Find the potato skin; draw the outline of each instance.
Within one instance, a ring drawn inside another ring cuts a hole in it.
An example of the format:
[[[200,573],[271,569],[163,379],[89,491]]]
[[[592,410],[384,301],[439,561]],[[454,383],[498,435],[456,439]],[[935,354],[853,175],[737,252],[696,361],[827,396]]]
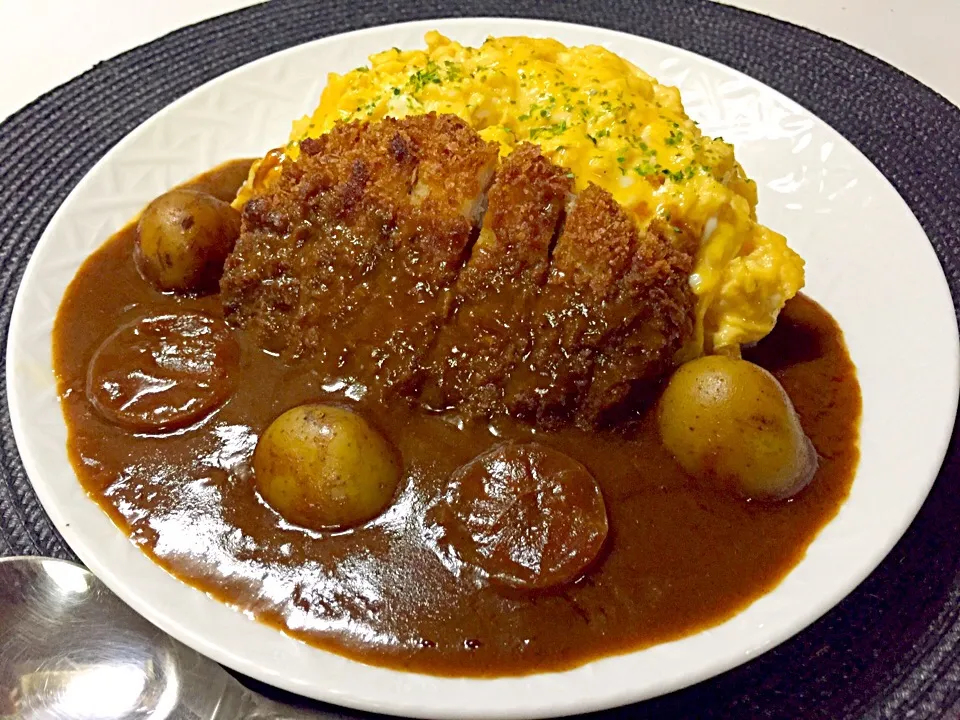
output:
[[[796,494],[812,480],[818,464],[816,451],[801,427],[799,418],[783,387],[768,371],[748,361],[724,356],[706,356],[683,365],[672,376],[659,402],[658,419],[662,440],[684,470],[695,478],[719,484],[754,500],[781,500]]]
[[[141,275],[159,290],[184,294],[199,294],[216,291],[225,261],[240,234],[240,214],[228,204],[211,195],[191,189],[180,188],[165,193],[149,204],[138,221],[135,260]]]
[[[355,526],[375,517],[390,503],[400,479],[400,463],[397,454],[387,441],[358,414],[346,408],[330,405],[308,404],[292,408],[275,419],[260,438],[253,456],[255,483],[262,497],[290,523],[317,530]]]

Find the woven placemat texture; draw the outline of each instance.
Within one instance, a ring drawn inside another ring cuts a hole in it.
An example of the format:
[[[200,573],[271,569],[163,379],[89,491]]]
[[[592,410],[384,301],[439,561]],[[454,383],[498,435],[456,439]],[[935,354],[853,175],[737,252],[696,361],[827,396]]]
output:
[[[103,63],[31,104],[0,126],[0,323],[4,329],[3,353],[13,301],[26,261],[52,214],[72,188],[104,153],[138,124],[187,91],[235,67],[284,48],[335,33],[392,22],[447,16],[528,16],[589,24],[629,32],[692,50],[743,71],[797,100],[845,135],[890,179],[918,217],[944,265],[956,306],[960,293],[960,110],[923,85],[886,64],[847,45],[786,23],[702,0],[569,1],[565,0],[480,0],[400,2],[393,0],[275,0],[178,31]],[[749,664],[687,690],[592,718],[673,718],[705,720],[734,718],[921,719],[960,716],[960,451],[955,434],[944,469],[917,520],[879,569],[839,606],[800,635]],[[10,427],[4,378],[0,412],[0,555],[29,554],[74,558],[41,509],[23,472]],[[273,696],[292,698],[254,683]]]

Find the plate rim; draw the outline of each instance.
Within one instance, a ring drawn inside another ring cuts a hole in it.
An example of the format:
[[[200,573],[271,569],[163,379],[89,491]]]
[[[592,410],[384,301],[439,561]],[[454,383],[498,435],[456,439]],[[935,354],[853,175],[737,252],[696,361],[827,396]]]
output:
[[[265,678],[262,672],[251,672],[248,661],[225,651],[185,628],[173,618],[163,615],[158,621],[157,612],[144,612],[141,607],[150,605],[128,588],[120,577],[102,564],[95,552],[62,514],[46,483],[33,480],[40,475],[33,455],[24,452],[27,431],[24,427],[20,389],[14,381],[17,344],[23,313],[23,289],[37,271],[37,249],[47,242],[62,215],[68,215],[71,202],[88,177],[131,142],[158,117],[176,111],[179,105],[233,74],[243,72],[254,66],[275,61],[279,57],[301,51],[304,47],[336,41],[343,42],[357,35],[374,34],[389,29],[421,27],[424,31],[441,25],[444,32],[453,27],[475,23],[521,25],[544,32],[557,28],[601,34],[628,41],[656,45],[680,56],[711,65],[749,81],[798,108],[837,135],[860,160],[871,167],[908,210],[918,230],[927,241],[926,248],[939,265],[941,286],[951,307],[952,296],[941,264],[927,235],[910,207],[889,180],[856,146],[820,117],[774,88],[738,70],[694,52],[642,36],[603,27],[537,19],[481,16],[465,18],[443,17],[372,26],[319,38],[269,54],[210,79],[153,114],[132,130],[98,160],[72,189],[53,215],[31,255],[19,284],[8,331],[8,344],[6,356],[7,390],[13,432],[28,478],[44,509],[72,549],[116,593],[139,612],[172,635],[190,637],[189,645],[203,647],[202,652],[233,668],[283,689],[359,709],[391,713],[412,713],[418,717],[449,717],[450,709],[433,709],[422,706],[388,706],[378,702],[369,703],[363,696],[351,696],[331,691],[318,694],[301,683],[290,681],[278,673]],[[723,660],[677,681],[664,683],[656,691],[639,694],[627,688],[598,704],[592,696],[581,704],[566,705],[559,709],[564,714],[600,709],[655,696],[707,679],[749,660],[783,642],[813,623],[852,591],[879,565],[911,524],[935,481],[947,452],[953,429],[951,422],[942,434],[936,450],[938,472],[925,482],[914,506],[909,507],[901,516],[903,522],[887,534],[885,546],[873,548],[870,562],[863,563],[863,573],[844,584],[849,587],[835,597],[820,600],[817,610],[810,613],[789,632],[751,650],[740,658]],[[955,419],[960,388],[960,344],[954,314],[952,353],[951,359],[955,369],[949,394],[952,398],[951,416]],[[544,716],[542,711],[522,709],[517,713],[500,709],[489,712],[472,708],[458,717],[497,718],[524,718]],[[438,677],[413,674],[413,676],[461,686],[465,683],[486,685],[517,681],[532,677],[487,679]],[[128,542],[132,549],[153,565],[133,544]],[[641,650],[614,657],[620,658],[645,652]],[[374,668],[379,671],[400,675],[397,671]],[[557,707],[550,707],[546,713],[558,712]],[[355,661],[347,661],[362,667],[371,667]],[[598,664],[594,662],[576,669],[588,668]],[[121,531],[107,518],[117,533]],[[566,675],[562,672],[542,675]],[[710,632],[711,628],[695,635]]]

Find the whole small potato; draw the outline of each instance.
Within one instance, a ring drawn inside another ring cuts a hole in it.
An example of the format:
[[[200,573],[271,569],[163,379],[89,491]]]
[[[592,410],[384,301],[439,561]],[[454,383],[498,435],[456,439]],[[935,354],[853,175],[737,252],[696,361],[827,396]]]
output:
[[[658,411],[659,426],[663,443],[687,473],[696,478],[726,485],[752,499],[775,500],[787,498],[805,487],[814,476],[818,463],[816,451],[801,427],[798,415],[785,391],[775,377],[761,367],[744,360],[721,356],[706,356],[682,365],[671,378],[660,400]]]
[[[400,464],[396,453],[383,437],[355,412],[342,407],[318,404],[306,404],[289,409],[273,421],[259,440],[253,456],[255,483],[262,497],[289,522],[312,529],[342,528],[360,524],[376,516],[390,503],[400,479]]]
[[[138,221],[135,260],[141,275],[161,291],[194,294],[216,291],[223,270],[224,263],[240,233],[240,214],[228,204],[208,194],[188,189],[176,189],[163,194],[148,205]]]

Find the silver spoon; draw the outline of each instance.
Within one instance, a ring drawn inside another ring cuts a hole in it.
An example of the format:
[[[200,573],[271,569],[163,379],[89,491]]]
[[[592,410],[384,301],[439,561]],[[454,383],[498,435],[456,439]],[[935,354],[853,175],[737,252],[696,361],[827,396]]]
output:
[[[150,624],[115,596],[90,571],[65,561],[36,557],[0,558],[0,719],[47,720],[276,720],[287,719],[344,720],[355,715],[307,710],[276,703],[246,688],[214,662],[183,645]]]

